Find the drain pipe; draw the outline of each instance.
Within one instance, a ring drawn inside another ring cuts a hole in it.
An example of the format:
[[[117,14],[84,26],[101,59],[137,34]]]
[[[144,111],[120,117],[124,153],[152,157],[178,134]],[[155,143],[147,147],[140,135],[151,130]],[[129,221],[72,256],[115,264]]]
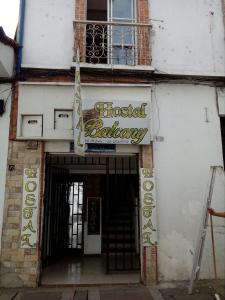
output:
[[[19,18],[18,43],[19,45],[18,54],[16,68],[16,75],[18,75],[20,71],[22,60],[23,40],[24,42],[24,30],[25,12],[26,0],[20,0]]]

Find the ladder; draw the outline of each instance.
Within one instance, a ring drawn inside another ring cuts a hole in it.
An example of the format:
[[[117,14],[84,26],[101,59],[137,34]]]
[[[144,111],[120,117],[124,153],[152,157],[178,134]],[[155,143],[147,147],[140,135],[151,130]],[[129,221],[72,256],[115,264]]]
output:
[[[198,279],[200,271],[202,257],[204,246],[206,236],[208,219],[208,208],[212,207],[211,206],[211,203],[213,192],[216,174],[216,171],[219,169],[223,170],[223,166],[212,166],[210,167],[209,180],[208,188],[207,190],[205,204],[203,210],[202,218],[199,230],[199,233],[196,245],[196,247],[194,255],[192,272],[190,282],[188,289],[188,294],[192,294],[193,291],[194,281]]]

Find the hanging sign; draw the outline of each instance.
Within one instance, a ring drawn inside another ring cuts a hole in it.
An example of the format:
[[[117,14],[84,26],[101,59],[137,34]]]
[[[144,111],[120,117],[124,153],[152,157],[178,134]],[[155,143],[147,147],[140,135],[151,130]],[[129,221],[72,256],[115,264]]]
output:
[[[21,248],[37,248],[37,235],[38,213],[38,207],[39,201],[38,197],[39,193],[39,168],[24,168],[23,189],[23,201],[22,210],[21,233]]]
[[[73,108],[73,121],[74,141],[74,150],[75,154],[82,156],[84,156],[85,152],[84,130],[82,107],[81,89],[80,74],[80,66],[79,47],[77,50],[76,62],[75,79],[75,96]]]
[[[155,189],[155,185],[154,172],[147,168],[141,168],[140,171],[140,181],[141,187],[140,185],[141,191],[141,225],[142,229],[141,231],[142,245],[145,246],[151,246],[156,245],[157,241],[156,218],[156,206]]]
[[[150,125],[151,121],[150,110],[150,101],[146,101],[112,100],[114,101],[106,100],[100,100],[102,101],[87,99],[83,103],[83,114],[85,134],[85,143],[123,144],[131,144],[135,145],[146,144],[150,144]]]

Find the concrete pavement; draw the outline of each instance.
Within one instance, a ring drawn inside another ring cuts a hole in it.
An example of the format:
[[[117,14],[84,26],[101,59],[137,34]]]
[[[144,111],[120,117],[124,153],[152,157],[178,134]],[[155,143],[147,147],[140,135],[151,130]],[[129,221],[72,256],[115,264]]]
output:
[[[140,284],[113,286],[85,287],[65,287],[51,288],[41,287],[32,289],[30,288],[0,289],[0,300],[211,300],[215,299],[215,292],[220,296],[220,300],[225,300],[225,281],[200,281],[195,285],[192,296],[187,294],[187,282],[177,283],[167,283],[161,284],[155,287],[146,287]]]

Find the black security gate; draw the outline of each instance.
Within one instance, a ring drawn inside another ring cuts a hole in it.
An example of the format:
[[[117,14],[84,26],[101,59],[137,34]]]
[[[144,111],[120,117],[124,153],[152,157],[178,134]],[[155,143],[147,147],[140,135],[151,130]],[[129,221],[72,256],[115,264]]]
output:
[[[46,159],[44,210],[43,238],[42,247],[42,258],[43,266],[47,265],[53,260],[68,252],[76,254],[83,254],[84,244],[84,221],[87,220],[86,178],[97,174],[100,178],[102,205],[102,254],[105,258],[106,273],[117,271],[130,271],[140,269],[139,254],[139,215],[138,158],[137,156],[96,156],[78,157],[74,155],[51,155],[47,154]]]
[[[42,241],[42,262],[43,266],[47,266],[51,262],[61,255],[65,248],[65,246],[68,242],[68,229],[67,231],[68,216],[69,212],[67,202],[68,196],[68,184],[66,180],[67,170],[46,164],[45,185],[44,208],[43,240]]]
[[[136,156],[129,156],[127,157],[114,157],[110,159],[108,158],[107,166],[106,187],[106,217],[103,223],[103,241],[104,251],[106,254],[106,269],[107,273],[118,271],[128,271],[137,270],[140,268],[139,253],[139,219],[138,206],[139,202],[138,185],[138,161]]]
[[[69,190],[68,205],[69,209],[68,228],[69,236],[68,243],[67,245],[68,249],[76,250],[80,251],[81,255],[83,252],[83,245],[84,247],[83,238],[83,190],[84,186],[83,182],[77,182],[79,181],[74,182],[72,180],[69,184]]]

